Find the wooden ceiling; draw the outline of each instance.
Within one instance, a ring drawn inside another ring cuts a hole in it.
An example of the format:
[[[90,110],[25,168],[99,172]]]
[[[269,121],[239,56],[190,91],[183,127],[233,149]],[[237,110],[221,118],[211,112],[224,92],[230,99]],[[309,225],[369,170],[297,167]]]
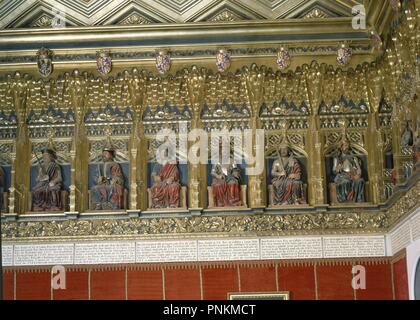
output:
[[[323,19],[345,17],[352,17],[352,7],[367,1],[359,0],[221,0],[151,0],[147,1],[135,0],[23,0],[2,0],[0,4],[0,29],[23,28],[41,27],[46,28],[54,26],[58,17],[65,21],[65,26],[93,26],[116,25],[131,25],[161,23],[175,23],[210,22],[220,23],[236,21],[263,20],[273,21],[286,19],[307,18],[316,18]]]

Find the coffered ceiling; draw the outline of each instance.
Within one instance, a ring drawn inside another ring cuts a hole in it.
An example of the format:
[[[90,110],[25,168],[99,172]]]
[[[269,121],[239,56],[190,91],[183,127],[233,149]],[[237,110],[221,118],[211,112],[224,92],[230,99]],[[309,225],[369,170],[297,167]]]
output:
[[[225,0],[106,0],[0,0],[0,29],[40,27],[48,28],[54,26],[57,22],[57,18],[61,18],[67,26],[91,26],[145,24],[162,23],[223,22],[257,20],[277,20],[303,18],[316,18],[323,19],[352,16],[352,7],[365,1],[363,0]]]
[[[169,50],[179,68],[191,63],[201,63],[207,67],[214,65],[214,53],[221,48],[229,49],[234,59],[234,69],[253,62],[275,67],[275,57],[279,47],[287,47],[294,58],[291,68],[316,60],[331,65],[336,64],[337,48],[344,43],[350,46],[353,54],[351,65],[375,61],[382,51],[372,49],[371,32],[375,30],[385,43],[395,15],[388,1],[365,0],[82,0],[0,0],[0,72],[19,69],[32,70],[36,67],[36,53],[42,46],[53,50],[56,69],[95,66],[95,55],[98,50],[111,50],[116,67],[122,68],[137,65],[153,66],[155,50]],[[366,12],[366,28],[353,28],[354,6],[363,4]]]

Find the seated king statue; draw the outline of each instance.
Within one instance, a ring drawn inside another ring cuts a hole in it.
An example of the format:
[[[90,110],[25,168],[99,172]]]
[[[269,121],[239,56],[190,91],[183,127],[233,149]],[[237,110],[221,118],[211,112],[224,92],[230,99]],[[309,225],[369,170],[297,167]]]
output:
[[[299,161],[295,158],[286,144],[282,144],[278,153],[278,159],[274,161],[271,172],[272,177],[272,183],[274,191],[273,205],[282,205],[305,204],[306,202],[303,191],[303,183],[301,179],[302,169]]]
[[[334,157],[333,164],[333,172],[335,175],[334,181],[336,185],[337,200],[339,203],[350,202],[365,202],[364,191],[364,179],[362,178],[361,161],[356,155],[351,152],[349,142],[345,139],[341,142],[341,146],[338,151],[338,155]]]
[[[36,178],[36,185],[31,189],[32,199],[32,211],[58,211],[62,210],[61,198],[62,182],[62,176],[61,167],[56,162],[56,154],[54,150],[50,149],[44,149],[42,155],[42,163],[38,160],[38,174]]]
[[[239,167],[235,163],[233,158],[231,158],[231,164],[226,165],[219,163],[215,164],[212,169],[211,173],[212,179],[212,190],[214,201],[216,207],[224,207],[241,206],[242,202],[240,198],[240,194],[241,172]]]
[[[115,151],[110,145],[102,149],[102,155],[103,163],[98,165],[98,178],[96,182],[97,184],[91,189],[92,205],[94,210],[99,210],[124,209],[124,177],[121,165],[114,161]]]
[[[151,208],[178,208],[180,205],[180,191],[181,187],[180,182],[180,174],[176,160],[168,157],[169,152],[168,147],[164,149],[160,150],[160,161],[154,165],[151,176],[153,185],[150,190],[151,192],[152,201]]]

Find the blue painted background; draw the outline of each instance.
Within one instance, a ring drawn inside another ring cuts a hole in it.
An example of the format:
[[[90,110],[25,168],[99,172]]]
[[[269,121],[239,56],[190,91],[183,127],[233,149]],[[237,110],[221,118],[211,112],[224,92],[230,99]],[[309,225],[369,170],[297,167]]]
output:
[[[2,166],[3,172],[4,170],[5,178],[5,190],[2,191],[5,192],[9,190],[11,182],[11,166]]]

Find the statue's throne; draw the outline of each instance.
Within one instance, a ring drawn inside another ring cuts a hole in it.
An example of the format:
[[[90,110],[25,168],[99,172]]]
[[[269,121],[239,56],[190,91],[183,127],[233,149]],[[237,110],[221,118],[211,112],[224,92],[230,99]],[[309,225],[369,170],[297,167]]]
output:
[[[331,205],[346,204],[344,203],[339,203],[337,200],[336,182],[330,182],[329,185],[329,196]],[[368,202],[369,196],[369,182],[367,181],[365,181],[364,186],[364,192],[365,202]],[[354,202],[350,202],[348,203],[352,203]]]
[[[128,208],[128,191],[125,187],[124,189],[123,196],[123,208],[119,209],[120,210],[127,210]],[[88,196],[89,210],[96,210],[95,208],[95,204],[93,203],[92,198],[93,198],[91,194],[92,192],[90,189],[88,192]],[[114,210],[115,212],[115,209],[112,209],[111,205],[109,205],[109,209],[110,210]],[[107,209],[103,209],[99,211],[108,210],[108,209]]]
[[[242,205],[238,207],[247,207],[247,196],[246,198],[247,190],[247,185],[240,185],[240,198]],[[209,202],[208,206],[210,209],[213,208],[223,208],[221,207],[216,207],[215,205],[215,201],[212,190],[212,186],[208,186],[207,188],[208,198],[208,202]],[[234,207],[228,207],[231,208],[236,208]]]
[[[67,208],[68,198],[68,191],[65,190],[61,190],[60,194],[61,198],[61,211],[65,212]],[[29,192],[28,199],[28,211],[32,212],[33,211],[32,196],[32,192]]]
[[[148,209],[151,210],[157,210],[176,209],[187,209],[187,187],[185,186],[181,186],[180,192],[179,203],[179,207],[175,208],[153,208],[152,205],[152,193],[150,188],[147,189],[148,197]]]
[[[268,185],[268,191],[269,203],[269,207],[281,207],[281,205],[275,205],[274,202],[274,197],[275,199],[274,192],[274,188],[272,184]],[[303,184],[303,198],[306,202],[307,200],[307,184]]]

